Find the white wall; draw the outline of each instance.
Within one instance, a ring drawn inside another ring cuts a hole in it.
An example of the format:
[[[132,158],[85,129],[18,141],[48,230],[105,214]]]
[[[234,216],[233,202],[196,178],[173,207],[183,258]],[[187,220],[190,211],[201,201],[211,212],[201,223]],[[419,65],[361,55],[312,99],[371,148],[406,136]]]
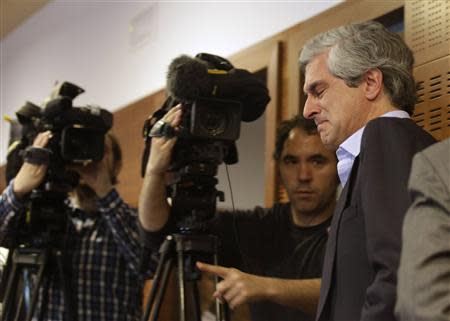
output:
[[[223,1],[219,2],[203,1],[87,1],[54,0],[1,42],[1,113],[11,115],[28,100],[40,104],[49,93],[55,81],[71,81],[87,91],[74,100],[76,106],[93,103],[113,111],[164,87],[167,67],[173,58],[181,54],[194,55],[199,52],[208,52],[226,57],[269,37],[338,3],[338,1]],[[240,163],[228,167],[236,208],[242,209],[264,204],[264,116],[254,122],[241,125],[241,136],[237,143]],[[219,168],[219,184],[217,188],[225,193],[225,203],[218,203],[219,208],[232,208],[230,189],[224,165]],[[9,138],[9,124],[1,120],[0,164],[6,159],[7,142]]]
[[[94,103],[113,111],[164,87],[166,69],[171,60],[180,54],[194,55],[199,52],[209,52],[226,57],[241,50],[339,3],[340,1],[189,1],[125,1],[55,0],[41,10],[1,41],[0,102],[1,114],[11,115],[28,100],[40,104],[49,93],[55,81],[69,80],[87,91],[75,100],[76,105]],[[9,129],[8,123],[1,121],[0,164],[5,162]],[[139,34],[144,34],[145,41],[138,42]],[[132,31],[131,25],[139,27]]]

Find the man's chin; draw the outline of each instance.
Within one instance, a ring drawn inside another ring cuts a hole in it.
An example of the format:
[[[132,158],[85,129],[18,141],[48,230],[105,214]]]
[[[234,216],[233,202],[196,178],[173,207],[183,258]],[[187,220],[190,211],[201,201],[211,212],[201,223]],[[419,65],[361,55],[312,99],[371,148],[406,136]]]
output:
[[[86,198],[90,199],[96,197],[96,194],[94,190],[89,186],[85,184],[79,184],[75,189],[75,193],[81,198],[85,199]]]
[[[314,202],[302,199],[298,201],[295,208],[296,208],[297,212],[307,215],[310,213],[312,214],[316,212],[317,210],[317,204]]]
[[[322,135],[321,133],[320,137],[322,142],[326,149],[327,149],[330,151],[336,151],[339,146],[339,143],[335,142],[337,141],[333,139],[329,136],[331,135]]]

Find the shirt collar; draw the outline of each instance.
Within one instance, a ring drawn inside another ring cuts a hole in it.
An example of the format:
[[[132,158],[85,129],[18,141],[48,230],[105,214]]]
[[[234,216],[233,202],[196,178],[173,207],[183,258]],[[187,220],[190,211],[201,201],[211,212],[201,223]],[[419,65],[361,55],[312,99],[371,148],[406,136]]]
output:
[[[362,137],[363,132],[365,127],[362,127],[345,140],[339,147],[336,153],[338,160],[342,160],[345,157],[350,157],[354,159],[355,157],[359,155],[360,149],[360,145]]]
[[[342,155],[348,154],[355,158],[359,155],[362,136],[365,126],[358,130],[349,137],[341,144],[336,152],[339,161]],[[379,117],[406,118],[410,118],[409,114],[402,110],[394,110],[396,111],[391,111],[384,114]]]
[[[402,110],[395,110],[386,113],[380,116],[381,117],[385,117],[402,118],[410,118],[410,116],[406,111]]]
[[[359,129],[345,140],[338,148],[336,152],[336,155],[338,159],[338,162],[346,161],[350,161],[353,166],[354,159],[359,155],[360,151],[362,137],[365,127],[365,126]],[[409,114],[402,110],[395,110],[386,113],[380,116],[381,117],[406,118],[410,118]],[[350,171],[345,173],[340,174],[341,182],[342,186],[344,186],[348,178]]]

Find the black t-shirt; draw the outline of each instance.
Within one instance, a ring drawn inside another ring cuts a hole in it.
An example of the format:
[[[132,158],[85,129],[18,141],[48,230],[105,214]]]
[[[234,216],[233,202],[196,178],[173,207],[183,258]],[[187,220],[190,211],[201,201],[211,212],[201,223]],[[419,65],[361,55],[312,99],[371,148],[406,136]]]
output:
[[[218,213],[211,223],[211,233],[216,234],[221,241],[220,260],[222,265],[237,268],[245,272],[262,276],[293,279],[321,278],[322,268],[328,234],[327,230],[332,218],[319,225],[305,228],[296,226],[292,221],[290,204],[275,204],[272,208],[266,209],[258,207],[248,211],[224,212]],[[253,321],[301,321],[315,319],[299,310],[269,302],[258,302],[249,304]]]
[[[229,212],[218,212],[208,225],[210,233],[216,235],[220,239],[219,256],[219,263],[224,266],[237,268],[247,273],[263,276],[290,279],[321,278],[323,261],[328,234],[327,230],[332,218],[317,226],[303,228],[293,224],[291,214],[290,203],[287,204],[276,204],[271,208],[256,207],[252,210]],[[315,319],[300,310],[268,302],[258,302],[249,304],[253,321],[307,321]],[[143,234],[147,243],[156,250],[166,234],[173,232],[174,222],[170,221],[160,232]]]

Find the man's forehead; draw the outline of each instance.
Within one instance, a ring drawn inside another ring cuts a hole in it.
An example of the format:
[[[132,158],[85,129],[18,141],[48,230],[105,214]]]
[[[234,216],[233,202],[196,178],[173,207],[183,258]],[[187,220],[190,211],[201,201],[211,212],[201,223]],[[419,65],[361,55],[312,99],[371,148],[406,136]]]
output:
[[[316,149],[320,151],[322,144],[319,133],[315,132],[310,133],[301,128],[295,127],[290,131],[288,136],[285,142],[283,150],[293,149],[296,150],[303,148],[307,145]]]

